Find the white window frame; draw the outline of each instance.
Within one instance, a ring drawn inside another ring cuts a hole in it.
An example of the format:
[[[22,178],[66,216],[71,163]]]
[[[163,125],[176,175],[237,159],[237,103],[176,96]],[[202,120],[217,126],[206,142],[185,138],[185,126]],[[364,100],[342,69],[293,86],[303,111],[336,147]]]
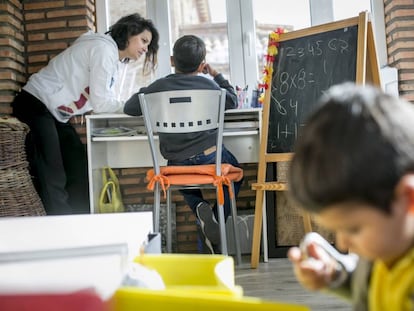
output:
[[[160,36],[159,43],[159,49],[157,57],[158,61],[158,65],[155,74],[155,78],[164,77],[172,72],[171,68],[170,57],[172,53],[170,18],[170,11],[169,0],[146,0],[147,12],[147,17],[153,21],[156,26]]]
[[[249,94],[257,84],[258,80],[257,57],[255,51],[256,44],[255,43],[256,33],[252,0],[226,0],[229,49],[230,69],[231,80],[233,84],[243,86],[241,87],[249,86]]]

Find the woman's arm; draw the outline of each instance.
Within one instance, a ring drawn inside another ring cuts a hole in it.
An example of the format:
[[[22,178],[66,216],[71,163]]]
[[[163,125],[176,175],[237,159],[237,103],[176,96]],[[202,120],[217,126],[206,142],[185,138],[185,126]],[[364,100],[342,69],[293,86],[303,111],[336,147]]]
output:
[[[117,55],[113,55],[108,52],[104,52],[100,51],[102,44],[92,51],[92,53],[90,57],[91,61],[89,65],[89,100],[94,112],[101,113],[122,112],[123,102],[117,99],[114,88],[115,79],[117,75],[117,68],[118,62]]]

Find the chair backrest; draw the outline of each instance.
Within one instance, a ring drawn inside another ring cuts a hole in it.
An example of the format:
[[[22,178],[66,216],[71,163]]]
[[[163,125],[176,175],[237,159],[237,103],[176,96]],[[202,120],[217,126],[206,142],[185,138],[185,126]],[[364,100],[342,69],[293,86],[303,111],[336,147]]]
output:
[[[217,129],[217,139],[216,146],[217,150],[216,163],[221,163],[222,138],[223,134],[224,114],[226,90],[186,90],[168,91],[146,94],[142,93],[138,95],[145,124],[156,174],[158,174],[158,162],[155,142],[153,138],[156,133],[173,133],[178,134],[183,133],[196,132]]]

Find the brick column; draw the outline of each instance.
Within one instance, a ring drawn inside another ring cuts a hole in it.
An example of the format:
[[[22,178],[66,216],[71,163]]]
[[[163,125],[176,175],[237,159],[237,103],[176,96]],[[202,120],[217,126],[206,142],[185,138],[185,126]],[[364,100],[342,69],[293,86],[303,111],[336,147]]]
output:
[[[27,66],[29,75],[36,72],[47,64],[51,58],[66,48],[78,37],[83,33],[89,30],[95,30],[95,14],[94,0],[65,0],[46,1],[30,0],[24,2],[23,8],[25,20],[27,59]]]
[[[23,24],[22,5],[20,1],[16,0],[10,0],[0,2],[0,114],[10,114],[11,112],[10,102],[13,100],[15,92],[19,90],[20,84],[25,81],[25,71],[26,73],[24,57],[24,33]]]
[[[389,66],[394,67],[398,69],[399,90],[400,95],[414,104],[414,0],[384,0],[384,7],[386,30],[386,35],[388,55],[388,62]]]

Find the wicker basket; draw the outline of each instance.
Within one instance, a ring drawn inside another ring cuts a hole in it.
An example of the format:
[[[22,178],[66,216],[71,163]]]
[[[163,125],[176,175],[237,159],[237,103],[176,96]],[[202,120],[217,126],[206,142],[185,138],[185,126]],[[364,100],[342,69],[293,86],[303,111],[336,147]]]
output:
[[[34,187],[27,168],[12,168],[10,169],[0,170],[0,216],[38,216],[46,214],[41,201]]]
[[[26,136],[29,130],[27,125],[19,121],[15,118],[7,117],[0,117],[0,169],[6,169],[12,167],[27,167],[26,155],[24,145]]]
[[[29,173],[25,150],[25,139],[29,129],[27,125],[19,121],[15,118],[7,117],[1,117],[0,120],[0,216],[33,216],[46,215],[43,205],[33,185],[31,177]]]

